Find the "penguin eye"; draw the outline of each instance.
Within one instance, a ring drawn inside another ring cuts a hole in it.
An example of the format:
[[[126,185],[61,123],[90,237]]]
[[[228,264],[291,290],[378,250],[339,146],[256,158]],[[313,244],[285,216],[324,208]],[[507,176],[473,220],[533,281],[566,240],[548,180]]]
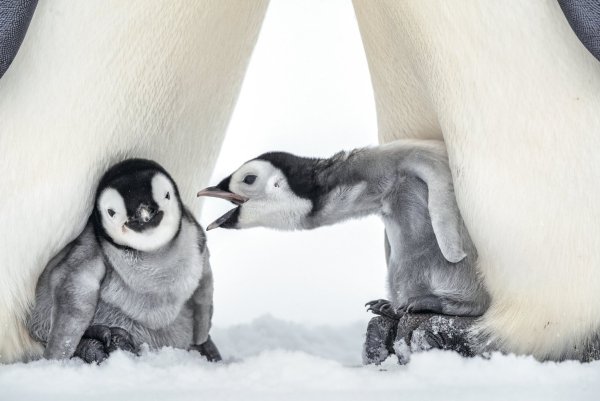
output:
[[[107,211],[110,217],[113,217],[115,215],[115,211],[112,209],[108,209]]]
[[[166,199],[169,200],[170,200],[170,194],[168,191],[165,196]]]
[[[249,174],[244,177],[243,181],[245,184],[252,185],[255,181],[257,177],[256,175]]]

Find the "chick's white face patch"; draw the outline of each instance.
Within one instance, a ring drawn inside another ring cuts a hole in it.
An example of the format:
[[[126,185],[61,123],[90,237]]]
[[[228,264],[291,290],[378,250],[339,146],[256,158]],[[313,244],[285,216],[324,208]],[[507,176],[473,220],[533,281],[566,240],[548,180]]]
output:
[[[248,198],[246,202],[240,206],[237,228],[246,228],[259,226],[285,230],[292,230],[302,228],[304,218],[309,214],[313,204],[309,200],[297,196],[291,189],[283,172],[269,162],[262,160],[253,160],[243,165],[232,175],[229,186],[230,191]]]
[[[107,234],[117,243],[125,245],[121,240],[125,226],[124,226],[128,219],[125,204],[123,198],[117,190],[109,187],[103,190],[98,199],[98,201],[96,206],[101,216],[102,225]]]
[[[101,216],[103,228],[115,243],[142,251],[154,251],[165,245],[172,240],[179,228],[182,213],[173,184],[165,175],[158,173],[151,179],[152,197],[160,209],[156,212],[163,212],[163,217],[159,224],[155,227],[138,232],[128,228],[126,224],[129,218],[122,195],[115,189],[109,187],[102,191],[98,199],[97,206]]]
[[[159,206],[159,210],[164,213],[162,221],[156,228],[148,230],[146,237],[149,242],[153,242],[157,244],[155,248],[157,248],[164,245],[172,239],[178,231],[181,221],[182,213],[179,201],[172,182],[164,175],[159,173],[152,178],[152,195],[155,201]]]

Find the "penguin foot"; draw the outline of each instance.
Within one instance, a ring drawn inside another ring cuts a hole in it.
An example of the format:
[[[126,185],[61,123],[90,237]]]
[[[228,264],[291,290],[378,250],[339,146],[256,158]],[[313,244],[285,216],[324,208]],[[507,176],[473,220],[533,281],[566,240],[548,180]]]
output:
[[[425,312],[436,313],[442,313],[442,304],[440,298],[433,296],[429,295],[427,296],[413,297],[408,299],[406,306],[400,307],[397,313],[401,314],[408,313],[421,313]]]
[[[119,327],[111,327],[110,330],[111,335],[111,339],[109,344],[107,348],[109,353],[110,353],[118,349],[125,351],[130,352],[137,355],[139,353],[139,349],[135,343],[131,334],[125,330]]]
[[[370,320],[368,325],[364,344],[363,345],[363,364],[373,364],[380,365],[389,355],[394,353],[393,343],[396,333],[396,329],[398,324],[396,320],[388,318],[384,316],[376,316]]]
[[[381,364],[389,355],[396,354],[399,364],[406,364],[410,361],[410,357],[413,352],[420,352],[432,349],[452,350],[466,357],[471,357],[477,354],[475,340],[471,332],[472,328],[477,317],[461,317],[442,315],[431,313],[419,313],[413,314],[405,313],[397,320],[382,316],[374,317],[368,324],[365,342],[363,346],[363,364]]]
[[[410,314],[406,313],[401,318],[398,323],[396,335],[395,339],[393,343],[395,353],[398,359],[398,363],[402,365],[406,364],[410,361],[410,356],[413,350],[413,337],[416,330],[426,321],[436,315],[426,313]]]
[[[118,349],[137,354],[138,350],[130,333],[123,329],[118,327],[110,327],[103,325],[91,325],[85,332],[78,346],[74,355],[82,359],[88,363],[100,363],[107,358],[109,354]]]
[[[432,349],[452,350],[466,357],[471,357],[476,354],[472,342],[472,335],[470,330],[476,319],[475,317],[458,317],[439,315],[434,315],[426,320],[414,331],[410,342],[412,351],[416,351]]]
[[[202,356],[206,357],[209,362],[218,362],[222,360],[220,353],[217,347],[209,336],[207,340],[203,343],[198,345],[198,344],[191,345],[188,349],[198,351]]]
[[[79,343],[73,356],[79,358],[83,360],[88,364],[95,363],[99,364],[105,360],[108,356],[108,352],[106,352],[103,342],[90,338],[82,338]]]
[[[585,349],[584,348],[583,354],[580,360],[584,362],[590,362],[600,360],[600,332],[595,338],[590,341]]]
[[[377,299],[379,300],[374,300],[366,303],[367,311],[369,311],[376,315],[383,316],[397,321],[401,318],[403,314],[396,311],[392,305],[390,301],[383,299]]]

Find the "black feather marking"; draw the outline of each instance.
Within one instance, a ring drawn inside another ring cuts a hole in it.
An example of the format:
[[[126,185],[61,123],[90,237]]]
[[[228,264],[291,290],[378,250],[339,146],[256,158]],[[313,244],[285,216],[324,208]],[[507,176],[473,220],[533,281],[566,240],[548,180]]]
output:
[[[262,160],[270,162],[273,166],[281,170],[284,174],[292,191],[299,197],[310,200],[312,203],[311,215],[317,212],[324,206],[325,196],[336,187],[343,183],[348,184],[358,182],[362,179],[359,175],[353,176],[348,176],[348,174],[341,175],[337,174],[344,169],[345,162],[361,153],[361,150],[357,150],[350,153],[343,152],[339,152],[329,158],[313,158],[301,157],[285,152],[271,152],[261,155],[253,160]]]
[[[323,189],[319,184],[316,177],[318,164],[323,159],[300,157],[284,152],[269,152],[259,156],[254,160],[263,160],[268,162],[283,172],[286,177],[291,190],[299,197],[310,200],[313,205],[313,211],[318,203],[318,199],[323,195]]]
[[[102,176],[96,192],[94,208],[91,218],[93,222],[97,237],[101,237],[116,245],[105,231],[101,222],[101,212],[97,208],[98,199],[103,190],[109,187],[116,189],[121,195],[124,200],[128,215],[133,215],[137,207],[143,201],[152,207],[159,208],[153,200],[152,193],[151,181],[155,174],[160,173],[164,174],[171,182],[173,186],[176,198],[181,210],[184,210],[180,197],[177,185],[168,172],[160,165],[154,161],[143,159],[128,159],[114,165]]]

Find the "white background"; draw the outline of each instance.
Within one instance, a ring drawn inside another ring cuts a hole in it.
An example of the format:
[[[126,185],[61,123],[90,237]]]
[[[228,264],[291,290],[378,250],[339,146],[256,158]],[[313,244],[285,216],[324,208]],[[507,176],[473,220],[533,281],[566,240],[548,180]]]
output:
[[[377,144],[375,107],[367,63],[351,1],[312,1],[275,1],[270,4],[211,183],[215,184],[247,160],[267,151],[282,150],[305,156],[330,156],[340,150]],[[305,232],[281,232],[264,229],[234,230],[216,229],[208,233],[212,267],[215,275],[215,309],[214,324],[220,326],[246,322],[258,316],[266,314],[301,323],[337,325],[370,318],[363,306],[366,301],[386,296],[383,226],[376,216],[361,220]],[[228,202],[216,199],[205,199],[201,222],[204,227],[232,207]]]

